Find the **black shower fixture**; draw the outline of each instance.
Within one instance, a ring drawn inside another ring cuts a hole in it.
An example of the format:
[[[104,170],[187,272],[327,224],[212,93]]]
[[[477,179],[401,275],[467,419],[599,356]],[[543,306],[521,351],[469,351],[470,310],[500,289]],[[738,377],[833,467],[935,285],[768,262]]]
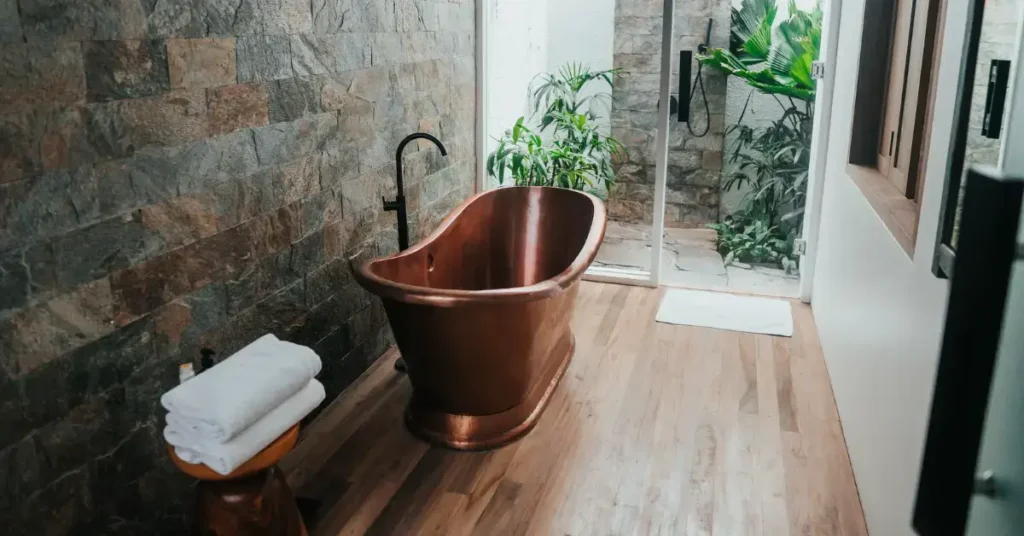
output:
[[[697,72],[692,85],[688,93],[682,93],[689,84],[693,54],[692,50],[680,50],[679,63],[679,78],[680,104],[678,108],[678,122],[686,123],[689,131],[694,137],[704,137],[710,129],[710,110],[702,76],[702,64],[698,64]],[[705,112],[705,124],[703,129],[698,132],[693,129],[690,118],[691,102],[699,86]],[[697,44],[697,52],[702,55],[708,54],[713,19],[709,18],[707,23],[704,42]]]
[[[711,32],[713,23],[713,18],[709,18],[706,27],[705,38],[703,42],[698,44],[697,49],[698,53],[703,55],[706,54],[709,49],[708,45],[709,45],[711,36]]]

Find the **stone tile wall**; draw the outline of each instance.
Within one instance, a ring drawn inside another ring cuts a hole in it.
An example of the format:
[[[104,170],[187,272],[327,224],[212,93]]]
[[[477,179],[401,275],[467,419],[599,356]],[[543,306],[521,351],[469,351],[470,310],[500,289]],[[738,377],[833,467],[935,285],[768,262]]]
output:
[[[1000,139],[993,139],[982,136],[981,131],[984,121],[984,111],[987,94],[990,68],[992,59],[1013,60],[1016,52],[1015,43],[1018,27],[1021,23],[1021,0],[989,0],[985,4],[978,54],[973,83],[973,93],[971,97],[970,119],[966,147],[966,158],[968,162],[994,166],[998,164],[1000,151]]]
[[[402,136],[420,130],[436,134],[450,149],[446,159],[428,145],[411,145],[404,160],[413,237],[421,237],[472,191],[474,168],[474,5],[471,1],[375,0],[0,0],[0,415],[0,525],[10,534],[181,534],[191,503],[190,483],[169,467],[162,442],[159,395],[177,382],[177,363],[195,361],[204,347],[225,357],[265,332],[315,348],[324,360],[323,382],[333,398],[393,342],[381,305],[352,282],[346,257],[382,255],[397,249],[394,213],[381,212],[381,196],[394,196],[394,149]]]
[[[612,135],[624,144],[629,157],[617,163],[617,184],[608,198],[609,216],[616,221],[653,223],[656,124],[659,93],[660,57],[663,1],[659,0],[617,0],[615,19],[614,66],[624,71],[615,78],[612,96]],[[691,116],[695,132],[699,132],[710,121],[710,130],[705,137],[695,137],[673,117],[670,122],[665,223],[671,227],[699,227],[718,218],[725,119],[726,81],[723,74],[704,69],[703,76],[710,114],[706,114],[700,97],[693,99]],[[730,12],[729,0],[702,0],[695,2],[676,2],[673,51],[694,50],[703,41],[708,18],[714,18],[710,46],[728,47]],[[672,93],[678,96],[678,56],[673,56]],[[696,73],[695,61],[691,72]]]

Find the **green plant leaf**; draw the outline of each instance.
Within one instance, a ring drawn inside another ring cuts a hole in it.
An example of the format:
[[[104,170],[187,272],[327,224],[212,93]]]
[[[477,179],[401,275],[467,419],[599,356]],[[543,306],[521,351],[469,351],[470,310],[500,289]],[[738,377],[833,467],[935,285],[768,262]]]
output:
[[[770,14],[770,16],[766,15],[761,19],[755,30],[744,43],[743,47],[744,51],[752,57],[763,61],[767,59],[772,47],[772,41],[771,36],[774,17],[774,9]]]
[[[512,143],[518,143],[519,140],[524,128],[523,123],[524,119],[525,118],[521,116],[516,122],[512,130]]]
[[[733,10],[729,50],[713,49],[706,55],[698,58],[702,63],[730,75],[742,78],[752,87],[766,93],[781,95],[806,101],[813,101],[817,82],[810,76],[812,62],[816,59],[820,45],[822,12],[819,5],[811,12],[800,11],[792,2],[786,19],[779,24],[773,35],[773,27],[777,9],[775,0],[743,0],[739,9]]]
[[[571,63],[563,66],[554,73],[539,74],[533,79],[530,98],[532,123],[522,116],[500,139],[498,148],[487,157],[488,174],[497,176],[499,183],[503,183],[505,172],[511,172],[516,185],[552,185],[583,190],[594,189],[602,183],[606,191],[614,184],[613,156],[625,152],[625,147],[617,140],[602,133],[598,127],[599,118],[593,107],[604,98],[610,103],[611,94],[606,91],[595,91],[587,86],[595,82],[610,88],[616,70],[595,71],[582,63]],[[532,131],[528,125],[539,125],[539,131],[551,133],[543,136]]]

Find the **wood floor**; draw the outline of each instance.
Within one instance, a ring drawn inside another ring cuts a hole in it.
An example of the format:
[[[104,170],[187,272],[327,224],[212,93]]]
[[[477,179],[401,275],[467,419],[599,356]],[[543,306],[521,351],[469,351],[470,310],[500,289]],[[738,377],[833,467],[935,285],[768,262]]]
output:
[[[605,535],[609,534],[865,536],[867,532],[810,308],[793,304],[796,334],[785,338],[655,323],[654,318],[663,290],[583,282],[575,312],[576,356],[536,428],[523,440],[492,452],[462,453],[431,448],[407,433],[400,417],[411,390],[406,378],[392,370],[395,352],[382,359],[340,397],[306,431],[306,438],[282,465],[298,496],[316,499],[320,503],[311,521],[311,534],[474,534]]]

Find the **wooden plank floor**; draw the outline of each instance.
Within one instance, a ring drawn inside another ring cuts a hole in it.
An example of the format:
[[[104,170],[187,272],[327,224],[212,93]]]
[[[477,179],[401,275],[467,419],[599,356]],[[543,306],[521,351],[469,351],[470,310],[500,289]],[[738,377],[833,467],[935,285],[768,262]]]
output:
[[[320,501],[311,523],[311,534],[475,534],[604,535],[608,534],[865,536],[867,532],[810,308],[794,302],[795,336],[784,338],[655,323],[654,318],[663,290],[583,282],[574,317],[578,351],[538,426],[520,442],[486,453],[461,453],[428,447],[404,430],[401,413],[411,391],[407,378],[393,371],[394,351],[380,361],[326,409],[306,431],[305,439],[282,465],[298,495]]]

